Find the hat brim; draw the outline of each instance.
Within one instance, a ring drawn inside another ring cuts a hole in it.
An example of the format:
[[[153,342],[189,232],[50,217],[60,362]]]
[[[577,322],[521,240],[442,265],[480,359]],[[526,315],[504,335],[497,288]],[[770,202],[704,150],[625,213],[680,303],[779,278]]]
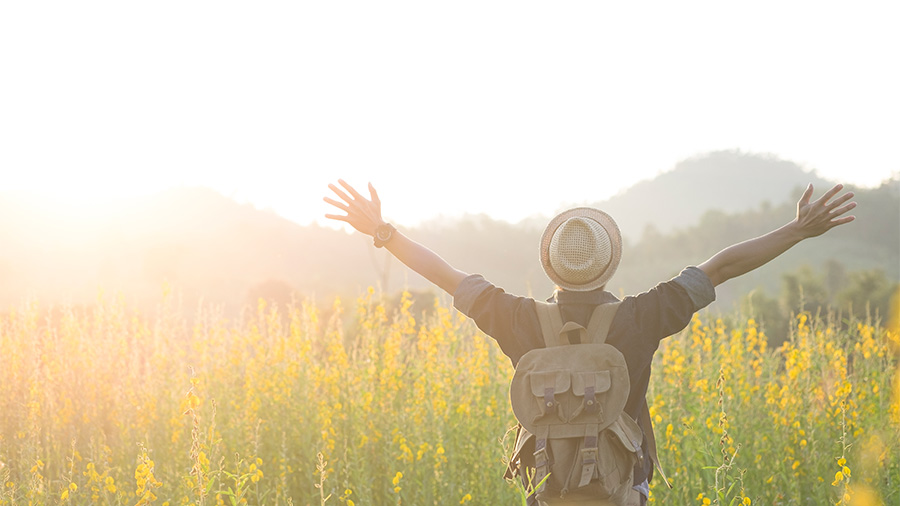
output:
[[[540,259],[542,267],[549,278],[558,286],[566,290],[579,291],[590,291],[604,286],[615,272],[621,259],[622,249],[622,239],[620,231],[615,221],[606,213],[597,209],[586,207],[578,207],[563,212],[553,218],[548,224],[543,233],[540,244]],[[604,228],[609,236],[611,247],[611,254],[610,261],[606,269],[597,277],[585,283],[579,284],[573,284],[562,279],[554,270],[550,261],[550,244],[557,229],[567,220],[574,217],[581,217],[596,221]]]

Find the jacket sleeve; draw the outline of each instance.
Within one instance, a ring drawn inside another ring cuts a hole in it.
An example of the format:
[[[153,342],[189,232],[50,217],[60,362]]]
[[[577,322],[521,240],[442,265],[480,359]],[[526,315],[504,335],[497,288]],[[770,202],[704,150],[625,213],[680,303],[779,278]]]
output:
[[[535,329],[540,329],[533,299],[510,294],[486,280],[481,275],[473,274],[463,280],[454,294],[454,307],[473,320],[479,329],[497,341],[502,351],[515,365],[523,354],[533,348],[542,346],[541,335],[535,333]]]

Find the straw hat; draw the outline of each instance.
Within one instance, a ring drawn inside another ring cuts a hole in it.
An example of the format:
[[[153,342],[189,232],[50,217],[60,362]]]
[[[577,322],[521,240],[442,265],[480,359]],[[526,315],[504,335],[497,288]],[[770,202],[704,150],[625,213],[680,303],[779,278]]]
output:
[[[544,231],[540,245],[540,255],[542,267],[549,278],[561,288],[574,291],[588,291],[604,286],[614,273],[620,261],[622,249],[622,238],[618,227],[615,222],[608,214],[594,208],[580,207],[565,211],[552,219]]]

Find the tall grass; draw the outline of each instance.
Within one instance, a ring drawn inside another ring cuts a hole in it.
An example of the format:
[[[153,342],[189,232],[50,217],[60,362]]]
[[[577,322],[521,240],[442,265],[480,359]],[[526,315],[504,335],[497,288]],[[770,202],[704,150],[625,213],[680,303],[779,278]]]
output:
[[[211,308],[201,306],[189,322],[170,294],[163,297],[155,317],[134,313],[119,299],[101,298],[92,309],[63,308],[45,312],[37,303],[26,304],[0,317],[0,504],[213,505],[217,504],[370,505],[520,504],[520,490],[502,480],[508,429],[514,425],[506,391],[513,369],[494,343],[454,310],[437,303],[427,316],[413,314],[408,296],[390,311],[370,290],[347,308],[340,299],[327,309],[304,303],[282,312],[262,302],[240,319],[226,319]],[[656,360],[649,398],[662,460],[674,489],[655,479],[651,499],[658,504],[897,504],[900,499],[900,377],[897,373],[900,334],[869,322],[841,321],[800,313],[785,347],[770,350],[755,322],[735,316],[736,325],[696,318],[685,332],[664,341]]]

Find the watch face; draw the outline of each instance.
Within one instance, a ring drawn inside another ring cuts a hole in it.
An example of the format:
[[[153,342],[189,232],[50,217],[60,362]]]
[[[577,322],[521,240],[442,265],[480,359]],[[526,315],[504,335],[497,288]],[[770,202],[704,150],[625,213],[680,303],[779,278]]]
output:
[[[379,240],[384,241],[388,240],[392,234],[392,228],[388,225],[379,226],[376,230],[376,236]]]

